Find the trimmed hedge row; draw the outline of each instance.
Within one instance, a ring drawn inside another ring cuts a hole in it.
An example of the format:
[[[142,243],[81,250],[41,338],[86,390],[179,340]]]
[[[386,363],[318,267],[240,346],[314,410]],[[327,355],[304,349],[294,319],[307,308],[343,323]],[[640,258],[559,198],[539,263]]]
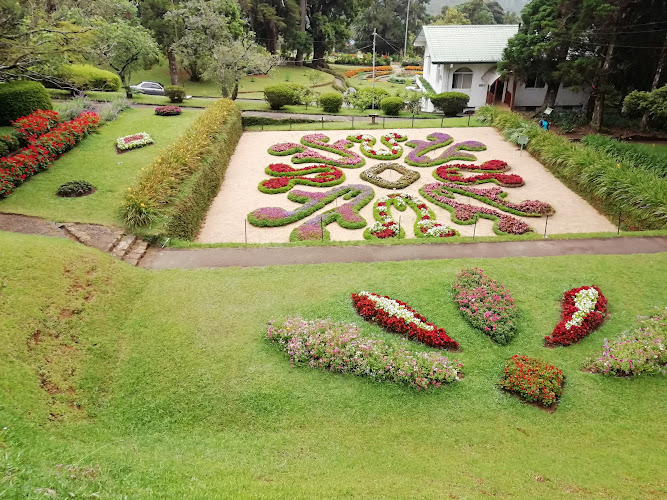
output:
[[[44,86],[39,83],[30,81],[14,81],[6,83],[0,83],[0,125],[10,125],[12,121],[24,116],[26,116],[37,110],[49,110],[53,109],[52,103],[49,95]]]
[[[565,137],[541,129],[534,123],[516,113],[489,106],[485,106],[477,110],[480,116],[502,132],[505,137],[511,140],[522,134],[530,138],[526,149],[549,169],[554,175],[565,182],[568,187],[591,202],[614,221],[620,216],[623,224],[631,229],[646,230],[667,228],[667,179],[651,171],[635,168],[629,164],[619,163],[615,157],[581,143],[574,143]]]
[[[169,237],[192,239],[196,234],[212,200],[218,191],[232,154],[242,134],[241,113],[230,99],[222,99],[204,111],[200,117],[169,147],[160,152],[153,162],[140,176],[135,187],[129,189],[122,206],[122,215],[125,223],[129,228],[143,232],[146,236]],[[158,227],[152,228],[158,222]]]

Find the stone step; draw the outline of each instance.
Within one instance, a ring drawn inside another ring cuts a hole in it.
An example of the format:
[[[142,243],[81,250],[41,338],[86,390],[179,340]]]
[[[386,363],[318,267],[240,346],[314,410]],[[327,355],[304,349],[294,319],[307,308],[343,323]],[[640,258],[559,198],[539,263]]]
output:
[[[117,244],[113,250],[112,249],[111,255],[119,259],[123,259],[136,239],[136,236],[127,234],[122,237],[121,241]]]
[[[130,265],[137,266],[139,262],[143,257],[145,255],[148,248],[148,243],[141,239],[137,238],[127,252],[123,258],[124,261]]]

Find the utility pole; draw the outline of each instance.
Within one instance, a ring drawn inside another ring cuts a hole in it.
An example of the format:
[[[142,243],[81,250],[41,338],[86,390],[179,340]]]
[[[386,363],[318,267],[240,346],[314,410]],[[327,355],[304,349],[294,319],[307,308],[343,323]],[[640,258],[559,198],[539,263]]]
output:
[[[373,92],[372,109],[375,109],[375,92],[374,94],[375,86],[375,77],[376,69],[375,71],[376,61],[376,39],[377,31],[374,27],[373,38],[373,49],[372,47],[373,52],[372,63],[373,68],[372,73],[372,84]]]
[[[410,0],[408,0],[407,6],[407,10],[405,32],[404,49],[403,53],[403,57],[406,57],[407,53],[408,28],[409,24],[410,3]]]

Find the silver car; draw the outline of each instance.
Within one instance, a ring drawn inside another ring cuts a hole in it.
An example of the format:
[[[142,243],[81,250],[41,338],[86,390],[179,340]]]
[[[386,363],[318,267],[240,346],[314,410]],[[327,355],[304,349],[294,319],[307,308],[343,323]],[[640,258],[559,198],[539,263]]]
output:
[[[160,83],[148,81],[143,81],[136,85],[131,85],[130,88],[133,92],[141,93],[149,95],[155,95],[164,96],[165,94],[164,87]]]

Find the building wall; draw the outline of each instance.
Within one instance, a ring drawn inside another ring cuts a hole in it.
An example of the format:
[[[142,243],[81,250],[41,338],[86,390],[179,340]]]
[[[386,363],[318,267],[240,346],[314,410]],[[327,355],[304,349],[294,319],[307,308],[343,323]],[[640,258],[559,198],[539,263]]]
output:
[[[583,106],[587,101],[591,93],[591,89],[584,89],[580,87],[564,87],[561,83],[555,102],[555,107],[568,106]],[[546,92],[546,87],[540,88],[525,88],[524,82],[518,82],[514,103],[514,107],[538,107],[542,105]],[[512,80],[509,85],[513,85]]]
[[[463,64],[459,63],[451,64],[431,64],[427,45],[425,49],[424,66],[424,77],[431,85],[436,93],[447,92],[451,91],[464,93],[470,96],[468,106],[476,108],[485,105],[488,85],[482,81],[482,76],[490,69],[495,67],[496,65],[492,63],[478,64]],[[454,74],[459,68],[469,68],[473,73],[471,89],[452,89]],[[433,106],[429,106],[431,111]],[[429,111],[428,107],[425,111]]]

